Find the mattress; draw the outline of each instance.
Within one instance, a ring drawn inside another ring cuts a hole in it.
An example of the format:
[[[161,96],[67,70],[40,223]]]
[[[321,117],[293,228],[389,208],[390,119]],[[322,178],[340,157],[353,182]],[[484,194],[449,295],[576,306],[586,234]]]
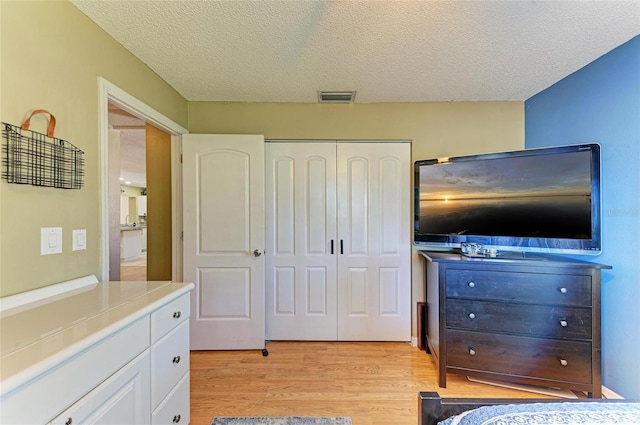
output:
[[[567,425],[628,424],[640,424],[640,402],[621,402],[609,403],[587,402],[560,402],[558,403],[547,403],[515,404],[487,406],[477,408],[449,418],[438,423],[441,425],[554,425],[558,424]]]

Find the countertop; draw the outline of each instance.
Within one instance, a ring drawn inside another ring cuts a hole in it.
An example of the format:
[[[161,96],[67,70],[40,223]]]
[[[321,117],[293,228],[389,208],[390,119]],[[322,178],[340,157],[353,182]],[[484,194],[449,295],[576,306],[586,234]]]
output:
[[[0,320],[0,396],[5,394],[89,347],[108,335],[134,322],[174,298],[190,291],[195,286],[191,283],[175,283],[164,281],[148,281],[130,282],[105,282],[93,284],[70,292],[62,298],[30,309],[5,314]]]
[[[121,226],[120,229],[122,231],[136,231],[141,230],[145,227],[139,226]]]

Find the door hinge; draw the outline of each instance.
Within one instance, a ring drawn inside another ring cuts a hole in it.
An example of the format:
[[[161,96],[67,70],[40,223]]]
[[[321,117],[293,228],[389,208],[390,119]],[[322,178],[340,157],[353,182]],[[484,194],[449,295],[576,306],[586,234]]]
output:
[[[180,154],[180,163],[183,163],[183,154]]]
[[[180,237],[182,242],[184,239],[184,233],[185,232],[181,231],[181,236]]]

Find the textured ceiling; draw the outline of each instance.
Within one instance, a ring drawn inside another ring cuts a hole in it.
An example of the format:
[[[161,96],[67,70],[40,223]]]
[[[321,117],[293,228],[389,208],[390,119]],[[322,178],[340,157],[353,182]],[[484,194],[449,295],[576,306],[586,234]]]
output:
[[[71,0],[75,5],[190,101],[295,102],[317,102],[317,90],[357,90],[356,102],[392,102],[525,100],[640,33],[640,1],[534,1],[522,0],[500,1],[388,1],[347,0],[325,1],[288,0],[224,1],[203,0],[131,1]]]

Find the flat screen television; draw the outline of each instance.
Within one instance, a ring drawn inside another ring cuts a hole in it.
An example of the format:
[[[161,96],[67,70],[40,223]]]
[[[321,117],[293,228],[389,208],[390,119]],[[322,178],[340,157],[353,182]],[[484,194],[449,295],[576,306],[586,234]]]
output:
[[[416,161],[414,165],[415,179],[415,201],[414,244],[419,249],[455,249],[477,244],[490,252],[540,252],[560,254],[596,255],[601,253],[600,148],[598,144],[578,145],[544,148]]]

